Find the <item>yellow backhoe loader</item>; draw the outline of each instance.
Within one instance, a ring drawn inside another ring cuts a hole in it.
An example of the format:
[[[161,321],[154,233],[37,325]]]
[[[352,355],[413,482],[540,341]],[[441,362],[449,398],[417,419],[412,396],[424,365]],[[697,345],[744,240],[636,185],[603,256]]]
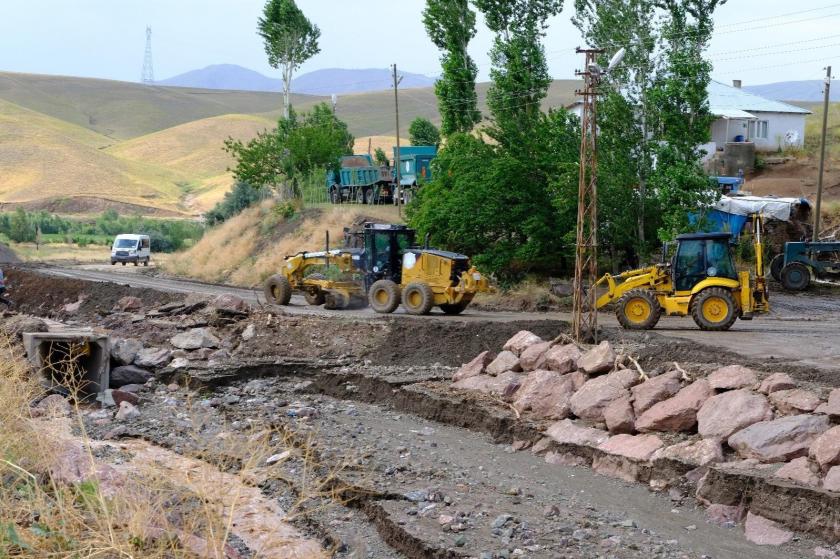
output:
[[[736,271],[730,246],[731,235],[727,233],[699,233],[679,235],[676,240],[676,253],[671,261],[640,269],[628,271],[616,276],[606,274],[594,285],[596,289],[606,286],[607,291],[598,297],[596,305],[599,309],[610,303],[616,303],[615,312],[620,323],[625,329],[645,330],[654,328],[662,315],[675,316],[690,316],[702,330],[727,331],[738,318],[745,320],[769,311],[768,293],[765,278],[761,238],[762,222],[760,216],[753,216],[755,256],[756,260],[754,276],[748,271]]]
[[[428,314],[434,307],[439,307],[445,314],[458,315],[469,305],[476,293],[490,291],[488,279],[478,272],[465,255],[415,245],[415,231],[403,225],[365,223],[363,234],[364,248],[346,248],[330,250],[328,240],[324,252],[304,252],[287,257],[281,272],[268,278],[263,289],[268,302],[280,305],[288,305],[294,290],[301,291],[309,305],[323,305],[327,308],[346,308],[354,300],[366,300],[377,313],[393,313],[401,303],[408,313],[418,315]],[[316,268],[325,273],[312,273]]]

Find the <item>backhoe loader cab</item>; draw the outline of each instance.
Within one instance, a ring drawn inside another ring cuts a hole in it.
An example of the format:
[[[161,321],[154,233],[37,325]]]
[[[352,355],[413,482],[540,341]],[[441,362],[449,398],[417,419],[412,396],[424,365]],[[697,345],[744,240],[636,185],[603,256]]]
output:
[[[748,320],[755,314],[769,312],[769,307],[762,256],[761,235],[761,220],[756,215],[754,235],[756,266],[754,277],[749,271],[737,271],[733,260],[729,233],[696,233],[677,236],[674,255],[669,261],[646,268],[628,271],[616,276],[606,274],[596,283],[595,288],[606,285],[608,291],[599,296],[596,304],[599,309],[610,303],[616,303],[615,313],[623,328],[641,330],[654,328],[662,315],[677,316],[691,316],[700,328],[706,330],[728,330],[738,318]]]

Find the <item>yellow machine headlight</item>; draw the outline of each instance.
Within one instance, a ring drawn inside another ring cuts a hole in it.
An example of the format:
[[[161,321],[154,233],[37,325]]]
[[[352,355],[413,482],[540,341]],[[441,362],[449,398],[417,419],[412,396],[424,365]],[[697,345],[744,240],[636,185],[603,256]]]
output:
[[[472,276],[475,281],[480,281],[482,277],[481,274],[476,272]]]

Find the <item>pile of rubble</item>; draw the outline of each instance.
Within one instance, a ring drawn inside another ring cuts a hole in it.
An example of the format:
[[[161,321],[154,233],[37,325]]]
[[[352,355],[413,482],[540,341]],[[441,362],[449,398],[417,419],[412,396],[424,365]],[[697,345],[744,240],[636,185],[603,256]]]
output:
[[[485,351],[456,371],[452,387],[485,393],[503,402],[528,420],[545,422],[544,438],[535,444],[531,451],[544,454],[549,463],[590,466],[601,473],[630,481],[642,481],[659,490],[691,480],[702,497],[705,474],[713,464],[757,472],[763,476],[810,488],[840,493],[840,426],[832,426],[840,417],[840,389],[834,390],[824,400],[821,394],[797,386],[791,377],[782,373],[764,375],[737,364],[719,368],[704,378],[693,379],[676,362],[671,370],[650,378],[630,356],[618,355],[607,341],[589,348],[558,341],[546,341],[525,330],[511,337],[497,356]],[[705,498],[711,519],[736,523],[746,517],[747,537],[758,543],[784,543],[794,536],[773,522],[744,510],[744,506],[714,504]],[[521,449],[530,445],[523,440],[514,446]]]

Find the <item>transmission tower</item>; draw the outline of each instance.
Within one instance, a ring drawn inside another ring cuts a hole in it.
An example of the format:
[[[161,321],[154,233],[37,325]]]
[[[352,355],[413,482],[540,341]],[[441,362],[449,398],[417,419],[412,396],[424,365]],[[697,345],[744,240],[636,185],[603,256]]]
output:
[[[152,45],[151,41],[152,37],[152,30],[150,26],[146,26],[146,42],[144,59],[141,80],[142,83],[147,84],[154,84],[154,77],[152,53]]]
[[[583,49],[577,48],[576,53],[585,55],[586,62],[583,71],[576,71],[576,75],[584,77],[584,88],[575,92],[583,99],[583,109],[581,119],[581,130],[582,134],[580,150],[578,206],[576,238],[576,251],[573,302],[573,337],[580,342],[597,342],[598,333],[596,301],[597,295],[593,286],[597,280],[597,229],[598,225],[597,208],[597,133],[596,110],[597,87],[601,77],[601,70],[596,63],[596,56],[604,52],[600,49]]]

